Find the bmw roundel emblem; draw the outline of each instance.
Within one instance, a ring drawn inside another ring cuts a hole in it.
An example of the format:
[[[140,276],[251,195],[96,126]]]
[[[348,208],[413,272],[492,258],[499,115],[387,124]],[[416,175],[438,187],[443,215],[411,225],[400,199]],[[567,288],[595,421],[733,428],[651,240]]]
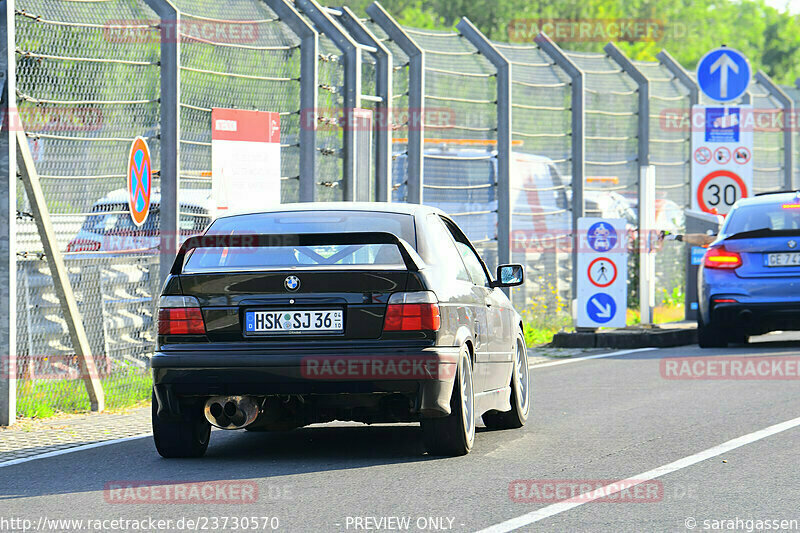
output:
[[[290,291],[296,291],[300,286],[300,281],[298,277],[292,275],[285,278],[284,283],[285,288]]]
[[[793,249],[797,246],[797,242],[793,240],[791,240],[787,243],[789,248]]]

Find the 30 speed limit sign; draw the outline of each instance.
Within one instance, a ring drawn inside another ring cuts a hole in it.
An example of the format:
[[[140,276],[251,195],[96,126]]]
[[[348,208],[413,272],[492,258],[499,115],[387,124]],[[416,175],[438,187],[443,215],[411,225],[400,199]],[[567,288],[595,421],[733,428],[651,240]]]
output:
[[[715,214],[726,215],[738,200],[749,196],[752,189],[753,171],[752,151],[753,139],[752,106],[730,106],[719,105],[715,106],[692,106],[692,201],[693,209]]]
[[[739,175],[729,170],[716,170],[705,176],[701,181],[696,192],[697,201],[701,210],[705,212],[712,212],[716,210],[718,214],[726,214],[738,199],[747,197],[749,193],[747,186]]]

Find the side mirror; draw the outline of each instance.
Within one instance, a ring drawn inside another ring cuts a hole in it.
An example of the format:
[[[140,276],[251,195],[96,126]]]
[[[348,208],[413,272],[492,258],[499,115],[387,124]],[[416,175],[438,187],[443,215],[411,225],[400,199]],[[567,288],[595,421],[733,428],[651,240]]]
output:
[[[521,285],[524,281],[524,267],[520,264],[510,264],[506,265],[501,265],[497,267],[497,274],[496,279],[492,284],[493,287],[511,287]]]

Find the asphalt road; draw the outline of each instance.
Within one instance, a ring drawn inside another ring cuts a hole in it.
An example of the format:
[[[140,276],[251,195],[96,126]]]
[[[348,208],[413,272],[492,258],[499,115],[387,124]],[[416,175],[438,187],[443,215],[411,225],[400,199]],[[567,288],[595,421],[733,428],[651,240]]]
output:
[[[150,439],[140,439],[0,468],[0,531],[11,529],[10,519],[29,519],[31,529],[111,531],[124,524],[85,522],[89,520],[173,520],[164,527],[203,530],[268,530],[277,525],[280,531],[347,531],[428,530],[476,531],[492,527],[497,531],[518,527],[527,531],[759,531],[757,519],[774,530],[800,529],[800,486],[797,482],[797,453],[800,443],[800,385],[797,380],[753,379],[688,380],[663,378],[663,358],[690,357],[704,360],[726,356],[787,358],[800,355],[800,335],[762,336],[747,346],[701,351],[697,346],[640,352],[533,368],[534,413],[524,430],[478,433],[474,450],[467,457],[443,459],[424,456],[418,426],[371,426],[338,424],[277,434],[214,431],[207,456],[199,460],[163,460],[156,453]],[[156,490],[137,495],[105,490],[134,482],[149,488],[176,483],[201,482],[200,488],[235,479],[258,495],[253,503],[164,503]],[[557,480],[601,486],[612,480],[651,478],[663,474],[640,485],[653,493],[618,492],[615,501],[579,501],[577,505],[552,503],[545,492]],[[83,525],[51,522],[59,519],[84,519]],[[790,420],[765,434],[757,432]],[[747,438],[719,448],[723,444],[743,436]],[[514,480],[536,480],[515,486]],[[258,517],[245,525],[244,517]]]

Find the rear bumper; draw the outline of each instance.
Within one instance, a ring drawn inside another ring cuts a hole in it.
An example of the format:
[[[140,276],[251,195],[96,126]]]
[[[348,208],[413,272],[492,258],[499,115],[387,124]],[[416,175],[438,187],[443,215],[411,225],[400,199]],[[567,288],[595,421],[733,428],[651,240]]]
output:
[[[325,395],[348,394],[387,394],[398,393],[414,397],[420,413],[427,415],[445,415],[450,413],[450,398],[456,373],[459,352],[457,347],[433,347],[411,350],[349,349],[346,353],[330,350],[287,353],[288,350],[230,351],[162,351],[155,354],[151,362],[156,393],[161,405],[177,404],[176,397],[188,396],[243,395]]]
[[[781,330],[800,330],[800,302],[790,303],[783,302],[777,303],[764,303],[743,302],[739,303],[714,303],[711,312],[712,323],[723,325],[730,328],[735,328],[750,334]]]

